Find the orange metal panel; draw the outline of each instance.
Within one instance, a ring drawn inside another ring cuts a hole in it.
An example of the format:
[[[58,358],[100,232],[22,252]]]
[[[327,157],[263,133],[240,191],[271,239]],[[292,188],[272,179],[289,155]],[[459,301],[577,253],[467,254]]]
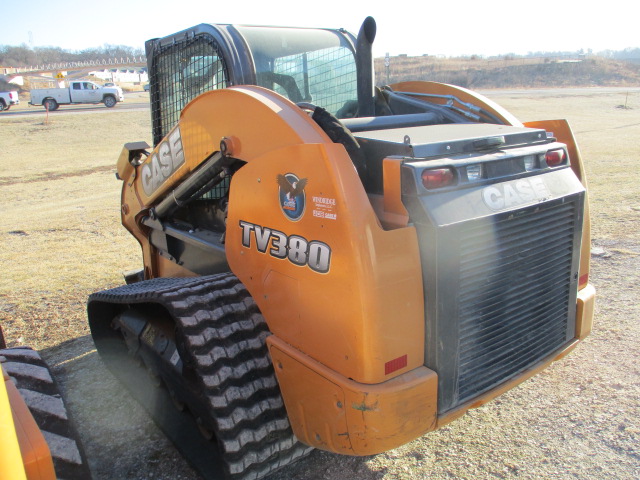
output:
[[[594,287],[590,284],[578,291],[576,318],[576,338],[583,339],[590,334],[592,327],[595,305],[595,296],[596,292]]]
[[[147,229],[139,223],[150,206],[169,192],[170,187],[218,149],[222,138],[230,139],[230,155],[248,163],[233,176],[226,239],[227,256],[231,269],[248,288],[263,313],[272,332],[344,375],[364,383],[378,383],[422,365],[424,332],[422,282],[416,233],[412,226],[385,232],[374,212],[351,160],[342,145],[334,144],[313,120],[293,103],[273,92],[259,87],[244,86],[205,93],[190,103],[182,112],[178,127],[185,161],[149,196],[144,190],[144,167],[165,148],[160,144],[145,163],[134,170],[123,167],[122,222],[142,245],[146,277],[190,274],[161,259],[146,240]],[[305,181],[306,211],[295,221],[284,215],[277,176],[294,174]],[[292,257],[290,245],[282,241],[315,247],[308,255],[330,253],[330,268],[320,272],[310,269],[306,252],[299,252],[303,261]],[[406,366],[390,372],[384,365],[406,355]],[[254,229],[248,233],[251,246],[243,246],[244,229],[240,221]],[[268,247],[258,251],[256,232]],[[284,260],[271,254],[274,249],[286,253]]]
[[[157,146],[143,164],[135,169],[126,164],[126,158],[121,155],[118,164],[118,171],[123,181],[121,204],[122,223],[141,244],[144,263],[149,277],[161,276],[156,260],[157,254],[146,239],[148,229],[140,225],[140,221],[150,207],[165,196],[185,176],[195,169],[207,158],[218,150],[222,139],[227,137],[232,148],[231,156],[248,162],[268,151],[289,145],[304,143],[331,143],[330,139],[307,114],[283,97],[270,90],[254,86],[242,86],[207,92],[195,99],[183,109],[179,123],[166,138],[179,131],[185,162],[172,172],[151,195],[146,194],[143,185],[145,173],[156,160],[156,168],[164,169],[166,162],[161,165],[158,161],[167,152],[163,141]]]
[[[435,427],[437,411],[437,374],[422,366],[390,380],[376,385],[360,384],[334,372],[300,352],[276,337],[272,336],[267,339],[291,424],[295,434],[300,440],[314,447],[338,453],[357,455],[371,455],[398,447],[422,435]]]
[[[342,144],[310,144],[290,146],[273,151],[251,161],[233,176],[227,221],[226,252],[231,269],[249,289],[274,334],[342,375],[363,383],[379,383],[422,365],[424,360],[424,308],[417,236],[413,227],[385,231],[380,225],[354,168]],[[303,239],[305,243],[319,242],[331,250],[327,272],[314,271],[308,264],[291,261],[291,247],[288,258],[278,258],[279,245],[284,245],[292,239]],[[306,209],[298,221],[292,221],[283,212],[276,175],[292,173],[307,181],[305,189]],[[386,373],[385,364],[407,354],[407,366],[392,373]],[[259,237],[266,242],[262,249],[258,248]]]
[[[435,82],[415,81],[409,81],[390,85],[394,91],[405,92],[424,93],[438,95],[453,95],[462,101],[470,103],[482,108],[488,112],[493,114],[508,125],[519,126],[523,124],[514,116],[501,106],[484,96],[476,92],[457,86]],[[425,99],[430,102],[441,103],[446,103],[446,99],[432,98]],[[419,99],[419,97],[414,98]]]
[[[398,159],[385,158],[383,161],[383,188],[384,196],[383,203],[384,207],[383,218],[383,225],[388,228],[393,228],[404,227],[408,225],[409,215],[402,201],[401,194],[401,167],[404,160]]]
[[[242,86],[206,92],[192,101],[182,110],[179,123],[165,138],[169,138],[179,128],[185,162],[171,174],[157,190],[150,195],[146,194],[138,178],[136,191],[143,205],[148,205],[164,195],[180,179],[196,168],[206,159],[219,150],[220,143],[223,138],[231,138],[233,147],[232,156],[247,161],[260,156],[266,152],[289,145],[304,143],[315,143],[330,142],[325,133],[307,114],[283,97],[270,90],[254,86]],[[153,163],[154,156],[163,157],[163,141],[154,150],[139,170],[147,164]]]

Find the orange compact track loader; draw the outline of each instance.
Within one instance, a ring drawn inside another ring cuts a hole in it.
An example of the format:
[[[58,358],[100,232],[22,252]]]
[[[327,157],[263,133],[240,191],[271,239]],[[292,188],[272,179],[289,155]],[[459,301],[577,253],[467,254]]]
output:
[[[520,383],[564,355],[591,331],[595,291],[588,281],[590,238],[585,176],[580,154],[566,120],[521,123],[497,104],[467,89],[439,83],[418,81],[375,87],[371,46],[377,29],[369,16],[356,37],[343,30],[264,27],[204,24],[146,43],[151,100],[154,148],[143,142],[126,143],[116,167],[122,183],[122,223],[141,245],[143,269],[126,276],[126,286],[93,294],[88,301],[89,324],[99,353],[120,379],[135,369],[125,358],[136,356],[181,411],[178,419],[160,408],[141,381],[128,381],[134,391],[189,460],[207,477],[261,478],[317,448],[346,455],[369,455],[392,449],[437,428]],[[201,431],[206,444],[193,448],[191,429]]]

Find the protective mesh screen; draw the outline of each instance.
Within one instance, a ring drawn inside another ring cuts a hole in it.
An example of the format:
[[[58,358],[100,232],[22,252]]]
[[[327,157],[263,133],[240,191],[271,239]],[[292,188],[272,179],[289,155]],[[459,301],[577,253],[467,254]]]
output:
[[[224,61],[219,52],[216,42],[209,35],[202,35],[190,38],[161,47],[161,51],[154,56],[155,67],[151,71],[152,109],[154,137],[154,145],[158,144],[162,139],[179,120],[180,113],[186,104],[199,95],[207,91],[226,87],[228,80],[228,71]]]
[[[357,99],[356,81],[356,68],[352,51],[345,47],[339,46],[274,59],[273,69],[275,74],[284,77],[291,77],[295,82],[295,87],[290,86],[293,82],[286,83],[276,80],[263,85],[274,90],[295,102],[302,101],[311,102],[324,108],[335,115],[349,101]]]
[[[202,192],[199,198],[202,200],[217,200],[226,197],[228,193],[231,178],[232,174],[225,174],[221,181],[214,186]]]

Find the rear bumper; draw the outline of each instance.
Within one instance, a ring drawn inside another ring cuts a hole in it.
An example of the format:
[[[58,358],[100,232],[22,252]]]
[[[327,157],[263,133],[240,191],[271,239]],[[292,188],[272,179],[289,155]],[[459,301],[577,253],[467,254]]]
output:
[[[589,334],[592,325],[595,299],[595,290],[592,285],[588,285],[578,292],[576,314],[576,337],[551,354],[507,381],[440,416],[437,409],[438,379],[436,372],[425,367],[419,367],[383,383],[372,385],[355,382],[322,365],[275,336],[268,337],[267,342],[293,431],[300,441],[316,448],[348,455],[372,455],[395,448],[438,428],[463,415],[468,410],[482,405],[533,376],[574,349],[577,344]]]
[[[372,385],[358,383],[340,375],[312,359],[274,336],[269,336],[267,342],[292,428],[299,440],[313,447],[337,453],[352,455],[370,455],[393,449],[410,441],[435,428],[437,417],[437,374],[425,367],[419,367],[383,383]]]
[[[594,314],[596,290],[593,285],[587,284],[584,288],[578,291],[577,299],[576,318],[576,337],[581,340],[588,336],[590,334],[592,327]]]

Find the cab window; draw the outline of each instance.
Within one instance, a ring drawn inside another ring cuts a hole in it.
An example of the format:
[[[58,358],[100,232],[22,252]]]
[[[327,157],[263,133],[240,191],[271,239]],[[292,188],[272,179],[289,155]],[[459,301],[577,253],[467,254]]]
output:
[[[357,100],[357,81],[355,57],[351,46],[344,37],[332,30],[267,27],[237,27],[249,46],[255,67],[257,84],[273,90],[295,102],[309,102],[322,107],[341,118],[345,106]]]

